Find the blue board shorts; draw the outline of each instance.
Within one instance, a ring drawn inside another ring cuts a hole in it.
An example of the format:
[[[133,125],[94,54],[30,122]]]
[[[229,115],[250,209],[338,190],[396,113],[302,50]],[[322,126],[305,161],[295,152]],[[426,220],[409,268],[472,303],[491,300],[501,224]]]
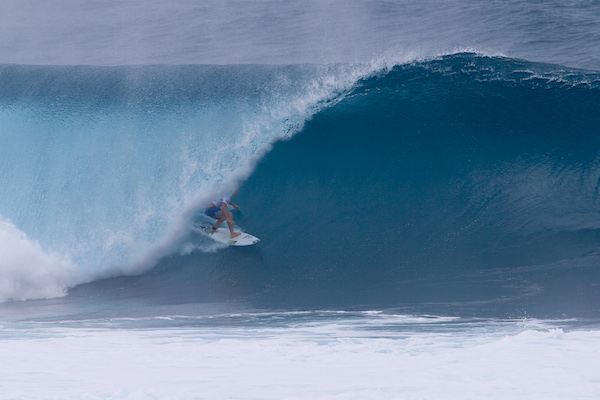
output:
[[[217,207],[209,207],[205,209],[205,214],[210,217],[214,219],[217,219],[217,215],[220,210],[221,212],[221,208]]]

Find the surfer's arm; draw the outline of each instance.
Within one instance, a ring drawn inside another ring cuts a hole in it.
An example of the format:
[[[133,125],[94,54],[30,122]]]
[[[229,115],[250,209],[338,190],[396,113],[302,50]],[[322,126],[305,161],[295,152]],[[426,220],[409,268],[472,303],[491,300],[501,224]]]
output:
[[[232,201],[230,199],[229,204],[233,207],[238,210],[240,210],[240,207]]]

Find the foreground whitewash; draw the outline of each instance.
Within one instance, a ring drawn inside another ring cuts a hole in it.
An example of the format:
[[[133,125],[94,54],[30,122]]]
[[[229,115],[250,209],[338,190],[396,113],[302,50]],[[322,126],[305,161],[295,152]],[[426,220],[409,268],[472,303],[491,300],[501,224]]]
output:
[[[137,330],[74,328],[41,328],[22,332],[4,329],[0,344],[0,356],[4,361],[0,367],[0,399],[276,399],[527,399],[595,399],[600,390],[600,330],[564,332],[560,329],[537,329],[513,325],[474,329],[451,333],[441,331],[405,333],[385,337],[333,325],[298,328],[225,328]]]

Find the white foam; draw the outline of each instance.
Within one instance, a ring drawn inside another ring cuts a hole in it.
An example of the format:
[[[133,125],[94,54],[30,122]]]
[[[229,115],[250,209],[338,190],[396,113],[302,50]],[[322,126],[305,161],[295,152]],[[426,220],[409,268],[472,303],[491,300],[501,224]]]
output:
[[[346,331],[342,337],[331,327],[302,326],[291,328],[222,328],[145,330],[33,329],[24,332],[4,330],[5,335],[0,341],[1,358],[10,361],[1,368],[2,388],[0,399],[203,399],[311,399],[378,399],[595,399],[600,390],[600,330],[566,332],[560,329],[532,330],[517,322],[504,326],[481,326],[461,331],[405,331],[400,336],[381,331],[378,336],[364,335],[364,330]]]
[[[77,282],[76,275],[76,266],[65,257],[54,253],[45,252],[38,242],[30,240],[25,233],[19,230],[12,222],[0,219],[0,302],[14,300],[21,300],[57,297],[65,295],[67,288],[72,286]]]

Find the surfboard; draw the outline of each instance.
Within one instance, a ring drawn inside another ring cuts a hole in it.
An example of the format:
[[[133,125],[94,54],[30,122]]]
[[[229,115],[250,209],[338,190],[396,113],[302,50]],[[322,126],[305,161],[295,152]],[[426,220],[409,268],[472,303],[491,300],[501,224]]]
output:
[[[241,232],[241,235],[231,239],[230,233],[228,227],[219,227],[215,232],[211,233],[211,227],[212,225],[206,222],[202,222],[197,224],[197,226],[203,234],[218,242],[226,244],[230,246],[247,246],[252,245],[260,241],[260,239],[252,235],[247,233]]]

